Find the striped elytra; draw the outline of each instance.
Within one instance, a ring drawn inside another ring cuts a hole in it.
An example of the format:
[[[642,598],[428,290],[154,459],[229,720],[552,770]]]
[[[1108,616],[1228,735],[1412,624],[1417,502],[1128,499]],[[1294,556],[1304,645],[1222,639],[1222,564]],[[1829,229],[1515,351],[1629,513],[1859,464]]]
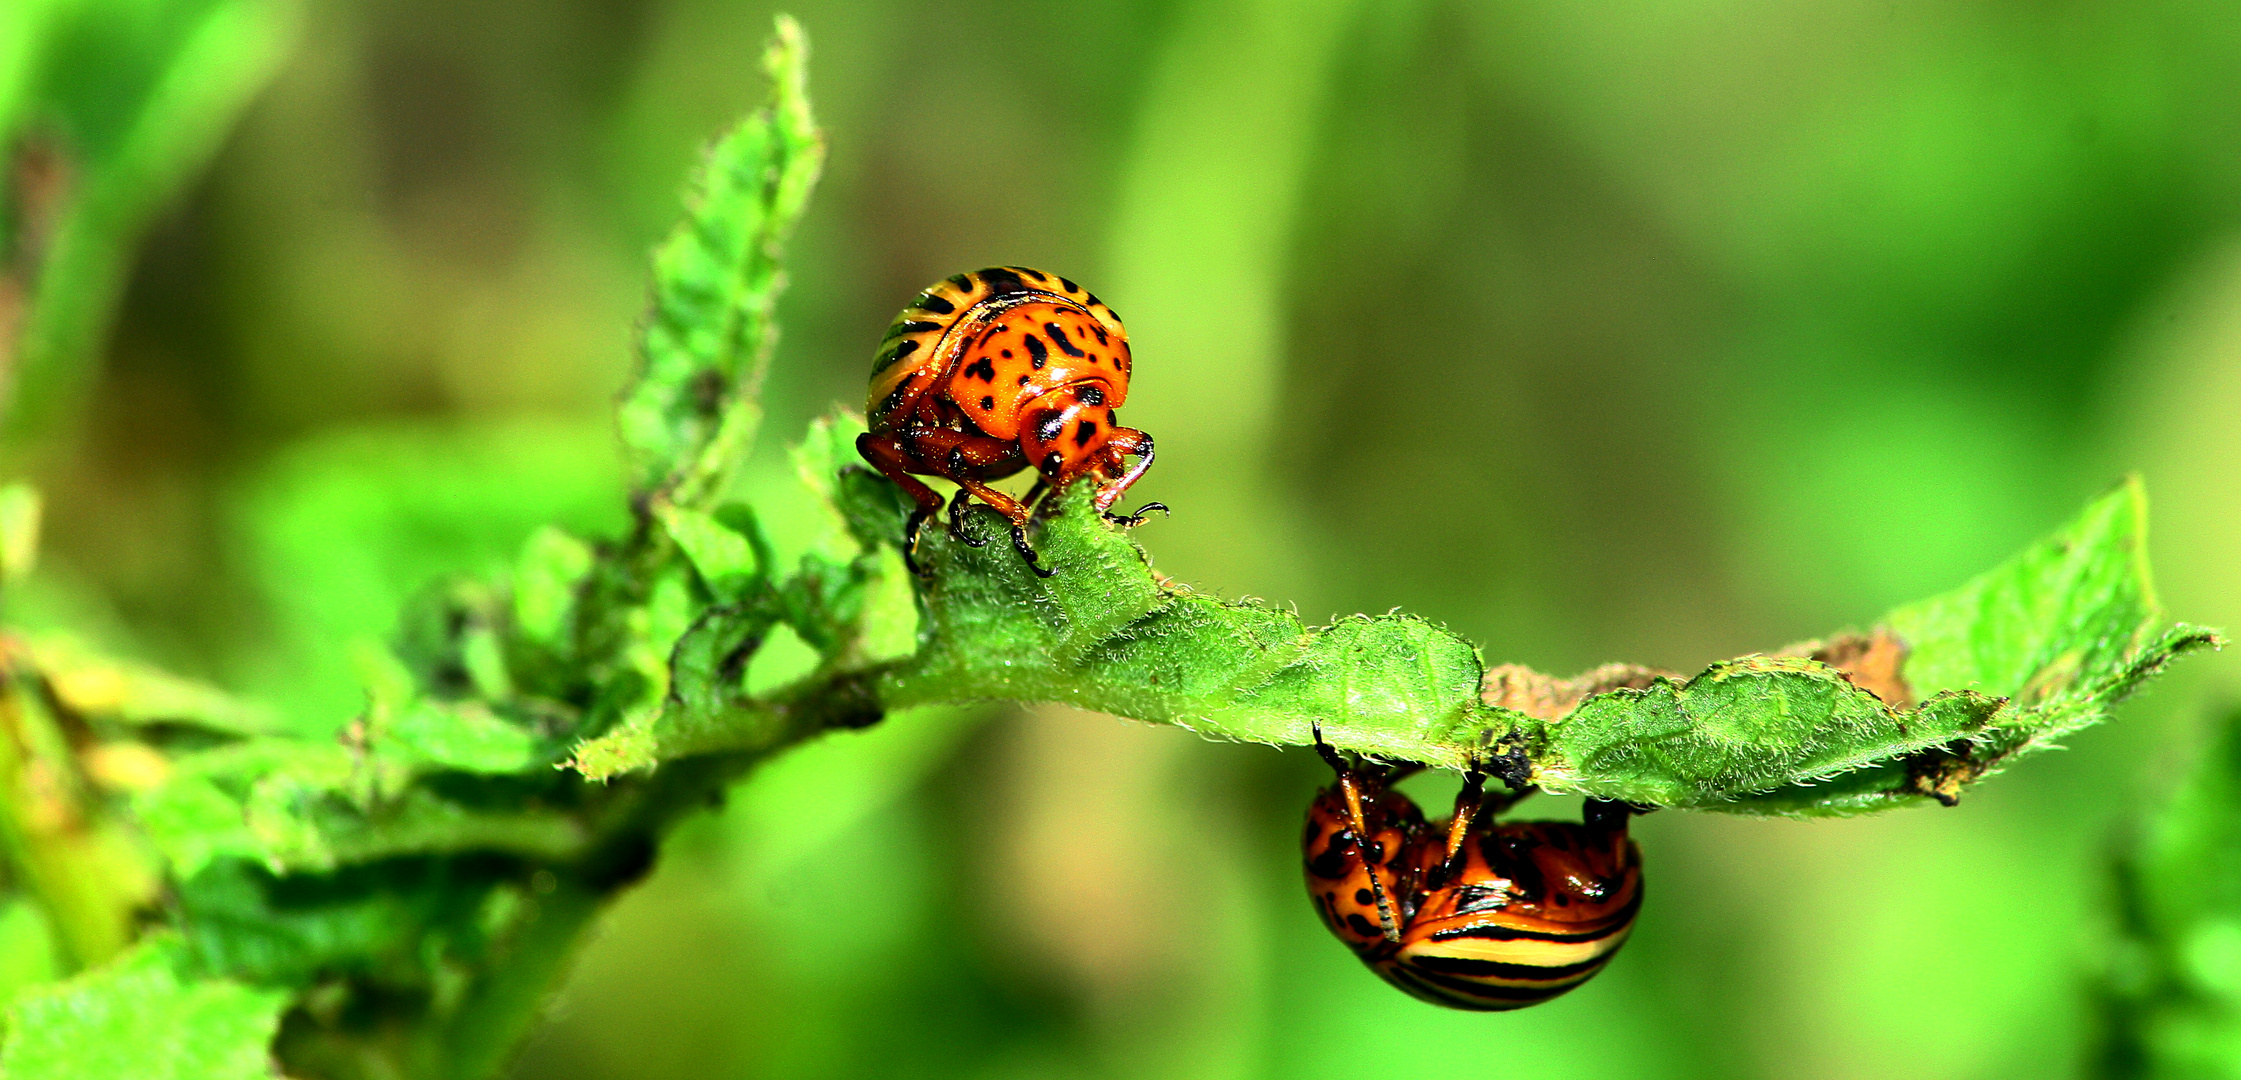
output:
[[[998,267],[950,276],[926,288],[894,319],[875,354],[865,411],[873,432],[904,426],[927,393],[941,387],[952,401],[976,405],[982,390],[994,388],[1006,395],[995,408],[976,410],[984,417],[1010,411],[1002,406],[1033,391],[1046,392],[1077,381],[1100,381],[1115,408],[1125,401],[1132,361],[1124,327],[1118,317],[1095,296],[1069,280],[1025,267]],[[986,379],[961,373],[983,359],[989,361]]]
[[[1453,1008],[1483,1011],[1514,1010],[1549,1000],[1584,983],[1607,964],[1626,939],[1642,899],[1639,852],[1626,833],[1626,810],[1616,804],[1590,804],[1589,821],[1495,824],[1485,819],[1475,779],[1458,799],[1459,828],[1451,821],[1427,823],[1411,799],[1389,788],[1385,770],[1348,767],[1325,748],[1340,777],[1311,804],[1304,843],[1307,886],[1325,925],[1386,981],[1422,1000]]]
[[[1063,277],[1024,267],[993,267],[945,278],[922,291],[893,321],[875,356],[867,392],[868,432],[857,441],[864,459],[911,495],[917,506],[905,528],[904,553],[912,565],[920,528],[942,508],[943,498],[915,477],[932,476],[952,481],[961,489],[950,505],[950,535],[974,547],[986,542],[967,533],[961,517],[968,500],[976,497],[1009,519],[1014,547],[1038,574],[1048,574],[1024,536],[1035,503],[1086,476],[1098,483],[1093,505],[1112,522],[1139,525],[1142,516],[1114,514],[1109,508],[1153,461],[1152,439],[1143,432],[1117,425],[1113,411],[1126,401],[1133,364],[1126,332],[1118,317],[1091,293]],[[987,483],[1032,468],[1039,481],[1024,500],[992,488]]]

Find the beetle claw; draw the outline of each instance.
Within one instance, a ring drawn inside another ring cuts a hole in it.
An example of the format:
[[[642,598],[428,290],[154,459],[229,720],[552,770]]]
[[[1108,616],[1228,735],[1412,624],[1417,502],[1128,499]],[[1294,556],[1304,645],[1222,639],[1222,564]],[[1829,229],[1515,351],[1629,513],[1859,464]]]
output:
[[[976,537],[967,532],[964,526],[965,512],[967,506],[966,493],[961,490],[959,497],[952,501],[949,508],[949,519],[948,532],[953,539],[970,547],[976,548],[985,547],[989,541],[986,537]]]
[[[1103,516],[1112,523],[1124,528],[1131,528],[1144,524],[1149,513],[1155,510],[1171,517],[1172,512],[1166,505],[1155,501],[1146,503],[1130,514],[1117,514],[1110,511],[1103,511]]]
[[[1056,569],[1043,567],[1036,552],[1028,543],[1023,525],[1016,523],[1012,527],[1012,538],[1014,547],[1026,561],[1028,566],[1038,577],[1046,578],[1056,575]]]
[[[915,560],[914,553],[923,525],[930,515],[925,509],[921,508],[912,513],[905,526],[901,548],[902,559],[910,573],[921,578],[926,578],[931,576],[929,571]]]

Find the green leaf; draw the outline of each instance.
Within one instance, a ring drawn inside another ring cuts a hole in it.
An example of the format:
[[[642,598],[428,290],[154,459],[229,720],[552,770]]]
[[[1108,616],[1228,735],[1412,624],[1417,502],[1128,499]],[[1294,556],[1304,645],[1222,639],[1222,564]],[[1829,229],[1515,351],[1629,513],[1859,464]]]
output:
[[[1691,680],[1665,674],[1572,696],[1562,708],[1531,715],[1489,702],[1476,650],[1446,629],[1409,616],[1357,617],[1310,630],[1285,610],[1209,598],[1155,579],[1141,550],[1089,508],[1086,491],[1067,492],[1035,540],[1054,577],[1037,579],[1003,541],[1000,523],[985,510],[969,514],[969,526],[991,542],[975,549],[928,529],[918,557],[933,575],[922,589],[925,647],[881,682],[881,700],[890,706],[989,699],[1051,700],[1247,741],[1302,745],[1317,722],[1332,745],[1388,759],[1458,768],[1473,760],[1549,790],[1663,806],[1762,814],[1850,814],[1928,797],[1949,798],[2004,758],[2095,719],[2174,655],[2216,640],[2203,630],[2160,630],[2140,551],[2144,513],[2136,483],[2090,505],[2074,525],[1950,596],[1901,609],[1886,620],[1915,651],[1897,685],[1865,667],[1849,671],[1807,656],[1757,656],[1716,664]],[[849,501],[864,535],[900,535],[895,504],[869,495]]]
[[[474,733],[427,736],[430,741],[447,740],[452,763],[432,761],[425,748],[396,742],[386,747],[272,737],[175,756],[165,782],[132,795],[133,812],[142,832],[163,857],[175,877],[189,877],[216,860],[236,858],[288,872],[326,872],[338,866],[404,855],[489,851],[554,862],[574,859],[595,840],[591,827],[575,809],[574,779],[547,766],[548,753],[514,761],[514,770],[492,777],[508,797],[492,800],[477,786],[474,765],[495,766],[516,747],[507,737]]]
[[[2135,476],[2091,504],[2069,526],[1950,593],[1896,609],[1881,622],[1910,647],[1904,677],[1916,686],[1957,687],[2002,698],[2004,705],[1984,728],[1961,740],[1838,778],[1828,788],[1777,790],[1743,800],[1737,809],[1750,813],[1827,814],[1867,812],[1927,797],[1951,803],[1963,787],[1999,770],[2015,757],[2056,746],[2059,737],[2107,718],[2114,706],[2179,655],[2223,643],[2214,632],[2182,624],[2164,625],[2146,559],[2146,499]]]
[[[1939,746],[1984,730],[2003,702],[1968,691],[1943,691],[1915,710],[1896,710],[1846,681],[1832,667],[1799,657],[1749,657],[1717,665],[1683,684],[1661,678],[1644,690],[1623,689],[1591,697],[1560,723],[1549,726],[1546,744],[1529,747],[1536,782],[1644,805],[1712,807],[1739,794],[1760,792],[1843,773],[1896,756]]]
[[[865,676],[913,651],[918,623],[908,577],[891,545],[880,542],[844,508],[892,501],[887,492],[863,487],[861,475],[839,472],[840,454],[852,455],[862,420],[842,411],[813,423],[802,441],[790,449],[795,482],[767,490],[763,507],[792,526],[787,537],[796,565],[782,577],[754,515],[733,504],[712,515],[656,509],[660,521],[682,523],[670,532],[719,603],[701,609],[689,626],[671,637],[649,625],[635,632],[644,649],[666,639],[673,642],[662,667],[647,680],[667,687],[658,711],[639,713],[579,746],[570,764],[589,778],[604,779],[678,758],[711,753],[760,753],[791,743],[826,725],[857,726],[877,717]],[[760,571],[751,590],[742,568],[750,562]],[[710,575],[710,567],[735,568]]]
[[[514,630],[528,643],[549,650],[561,648],[566,643],[579,587],[592,568],[596,556],[589,545],[558,528],[549,525],[532,534],[516,562],[512,577]]]
[[[1410,616],[1357,617],[1311,631],[1287,611],[1260,604],[1222,601],[1154,580],[1142,551],[1092,510],[1087,490],[1077,488],[1061,497],[1057,514],[1044,522],[1035,542],[1054,576],[1038,579],[1009,547],[998,519],[984,509],[968,513],[968,528],[991,541],[978,549],[954,542],[939,530],[927,529],[917,558],[932,574],[921,590],[924,646],[911,661],[882,680],[881,697],[889,706],[988,699],[1053,700],[1240,740],[1304,745],[1317,721],[1333,745],[1398,759],[1459,767],[1468,747],[1484,741],[1501,719],[1477,702],[1481,665],[1468,642],[1436,625]],[[898,537],[901,522],[883,517],[864,528]]]
[[[7,1080],[122,1080],[269,1080],[275,1072],[268,1049],[290,996],[286,991],[253,987],[229,979],[193,976],[182,972],[183,949],[177,937],[157,934],[110,964],[64,983],[24,991],[9,1011],[8,1038],[0,1053],[0,1078]]]
[[[527,868],[509,860],[470,857],[409,857],[321,874],[278,875],[238,859],[215,864],[182,883],[178,891],[189,954],[201,969],[266,984],[314,987],[275,1047],[291,1076],[383,1075],[477,1080],[496,1074],[508,1050],[525,1034],[585,924],[598,909],[599,892],[571,872]]]
[[[420,700],[394,719],[383,733],[392,747],[429,767],[484,774],[520,773],[546,760],[542,742],[531,733],[493,713],[490,707],[481,701],[447,702]]]
[[[690,507],[720,488],[724,471],[748,448],[761,415],[755,397],[775,339],[774,306],[784,283],[780,265],[781,246],[803,209],[824,158],[823,140],[811,116],[806,89],[806,42],[794,21],[782,15],[763,64],[773,83],[768,103],[711,146],[691,183],[686,217],[655,251],[651,304],[639,339],[640,371],[620,403],[618,416],[623,442],[633,463],[637,491],[663,492],[669,501]]]
[[[1954,592],[1892,611],[1884,622],[1912,647],[1906,676],[1919,685],[1968,688],[2013,699],[1983,739],[1976,756],[1984,763],[2051,745],[2053,739],[2106,718],[2109,709],[2176,655],[2220,642],[2214,632],[2182,625],[2165,627],[2154,593],[2146,555],[2147,505],[2142,483],[2134,476],[2089,506],[2071,525]]]
[[[704,730],[714,728],[723,744],[737,748],[759,747],[772,739],[767,730],[777,719],[766,710],[754,709],[745,700],[745,675],[777,620],[777,613],[769,604],[711,608],[678,642],[671,659],[671,698],[654,727],[664,757],[681,756],[705,740]]]
[[[671,504],[662,504],[654,511],[666,532],[690,561],[705,587],[721,602],[738,602],[762,581],[763,568],[757,545],[746,531],[730,527],[713,514]],[[751,514],[742,520],[752,522]]]

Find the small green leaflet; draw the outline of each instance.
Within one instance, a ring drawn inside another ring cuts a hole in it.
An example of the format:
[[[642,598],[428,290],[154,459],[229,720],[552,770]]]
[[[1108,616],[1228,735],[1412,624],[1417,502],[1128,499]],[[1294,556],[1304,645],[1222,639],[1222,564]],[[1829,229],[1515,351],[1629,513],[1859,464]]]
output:
[[[811,116],[806,89],[807,43],[794,20],[781,16],[763,64],[773,83],[769,102],[711,145],[691,182],[686,216],[655,251],[651,305],[639,337],[640,370],[618,407],[618,421],[638,492],[660,492],[679,505],[692,505],[719,488],[723,473],[745,453],[760,419],[757,389],[776,337],[775,305],[782,288],[781,245],[804,208],[824,158],[824,142]]]
[[[164,934],[149,937],[111,963],[68,981],[27,989],[19,995],[8,1013],[8,1039],[0,1050],[0,1080],[268,1080],[276,1074],[268,1049],[291,994],[284,990],[254,987],[229,979],[196,977],[182,972],[184,947],[176,936]]]

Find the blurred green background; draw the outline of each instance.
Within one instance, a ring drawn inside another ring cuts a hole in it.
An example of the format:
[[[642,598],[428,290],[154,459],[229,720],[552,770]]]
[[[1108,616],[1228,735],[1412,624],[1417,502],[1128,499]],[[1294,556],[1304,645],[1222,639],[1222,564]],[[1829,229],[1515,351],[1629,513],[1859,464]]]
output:
[[[989,263],[1043,266],[1090,285],[1128,320],[1140,365],[1125,416],[1163,451],[1139,492],[1177,508],[1138,532],[1162,572],[1224,594],[1277,597],[1310,618],[1406,606],[1481,641],[1488,657],[1565,673],[1617,658],[1681,669],[1819,634],[1960,581],[2050,528],[2128,469],[2147,475],[2162,596],[2179,619],[2241,628],[2241,34],[2219,2],[1438,3],[1287,0],[929,4],[795,3],[831,161],[795,249],[766,431],[784,437],[837,400],[859,407],[868,357],[894,311],[925,282]],[[1296,879],[1298,818],[1324,771],[1314,758],[1053,709],[912,713],[793,752],[675,839],[656,874],[612,911],[514,1073],[523,1080],[696,1077],[2041,1077],[2075,1072],[2095,1037],[2085,993],[2110,923],[2104,865],[2117,825],[2170,787],[2241,671],[2217,657],[2188,662],[2111,724],[1974,791],[1961,808],[1799,824],[1665,813],[1640,820],[1649,900],[1626,952],[1584,990],[1526,1013],[1466,1016],[1415,1003],[1379,983],[1320,929]],[[308,730],[340,725],[359,705],[350,644],[387,633],[399,600],[439,573],[486,571],[545,520],[611,533],[624,519],[608,409],[625,376],[650,243],[671,222],[694,149],[762,95],[754,59],[772,8],[710,0],[310,0],[268,85],[138,247],[82,413],[13,438],[7,459],[49,494],[46,578],[13,615],[94,630],[108,644],[282,703]]]

